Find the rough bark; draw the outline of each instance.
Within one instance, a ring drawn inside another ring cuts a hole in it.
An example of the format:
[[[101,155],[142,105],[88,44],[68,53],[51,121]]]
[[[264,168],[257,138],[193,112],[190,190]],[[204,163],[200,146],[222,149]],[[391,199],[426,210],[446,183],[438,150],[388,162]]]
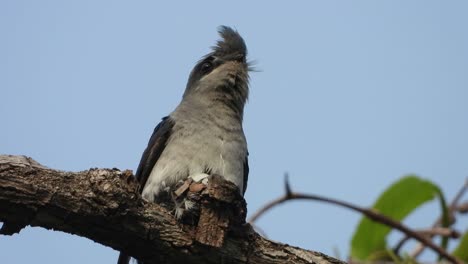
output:
[[[143,201],[137,191],[137,184],[133,179],[132,171],[121,171],[117,169],[94,169],[78,172],[69,172],[54,170],[43,166],[31,159],[23,156],[14,156],[0,155],[0,221],[4,223],[0,233],[11,234],[18,232],[23,227],[27,225],[57,230],[89,238],[98,243],[123,251],[143,261],[162,263],[311,263],[344,263],[321,253],[302,249],[268,240],[260,236],[247,224],[240,225],[223,233],[222,242],[216,242],[214,247],[202,242],[208,239],[209,232],[201,233],[195,229],[179,224],[168,210],[155,204]],[[205,206],[208,211],[205,217],[212,219],[212,206]],[[224,225],[216,229],[227,230]],[[213,196],[206,196],[205,203]],[[230,222],[224,219],[222,223]],[[202,205],[202,218],[204,208]]]

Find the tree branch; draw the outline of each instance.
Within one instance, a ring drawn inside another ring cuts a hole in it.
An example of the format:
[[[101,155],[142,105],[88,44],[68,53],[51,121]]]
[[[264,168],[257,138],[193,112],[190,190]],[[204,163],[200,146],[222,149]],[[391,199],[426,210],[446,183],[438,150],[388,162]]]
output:
[[[373,210],[357,206],[347,202],[312,194],[297,193],[292,191],[288,179],[288,175],[285,175],[285,194],[269,202],[258,210],[257,212],[253,214],[248,222],[253,223],[262,215],[277,205],[293,200],[315,200],[340,206],[360,213],[372,220],[391,227],[400,231],[410,237],[415,239],[433,250],[452,263],[457,264],[462,262],[451,255],[442,248],[435,244],[425,236],[413,230],[399,222],[388,217]]]
[[[455,221],[455,214],[457,211],[460,201],[468,189],[468,178],[466,178],[463,184],[448,207],[448,212],[450,224],[451,226]],[[419,256],[423,251],[425,249],[426,245],[422,243],[418,243],[415,248],[410,254],[411,257],[415,258]],[[441,225],[443,221],[442,220],[442,216],[440,216],[434,223],[431,227],[437,227]],[[430,235],[429,238],[431,238],[435,235]]]
[[[316,263],[330,264],[342,262],[318,252],[310,251],[267,240],[253,231],[249,224],[238,227],[235,231],[230,231],[220,248],[203,245],[195,241],[194,230],[177,222],[168,210],[155,204],[143,201],[137,191],[137,185],[130,171],[120,171],[116,169],[92,169],[80,172],[66,172],[54,170],[43,166],[31,159],[23,156],[10,156],[0,155],[0,221],[5,222],[0,233],[9,234],[17,232],[26,225],[37,226],[61,231],[89,238],[98,243],[123,251],[145,262],[172,263]]]

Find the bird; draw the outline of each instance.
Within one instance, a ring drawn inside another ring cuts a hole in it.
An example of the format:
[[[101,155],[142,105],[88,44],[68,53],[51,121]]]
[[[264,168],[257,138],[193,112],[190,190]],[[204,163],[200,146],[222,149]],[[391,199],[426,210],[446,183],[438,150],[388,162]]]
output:
[[[244,107],[248,99],[249,91],[249,73],[252,69],[247,59],[247,48],[243,38],[235,29],[227,26],[220,26],[217,31],[221,37],[211,49],[210,53],[202,57],[191,71],[181,100],[177,107],[156,126],[146,148],[143,153],[135,175],[140,185],[139,190],[143,199],[152,202],[161,202],[163,197],[174,190],[178,183],[192,177],[198,180],[202,179],[211,174],[217,174],[234,183],[238,188],[241,194],[245,195],[249,171],[247,143],[243,128]],[[189,209],[190,205],[175,201],[176,216],[178,219],[185,209]],[[121,251],[117,264],[128,264],[131,257]]]

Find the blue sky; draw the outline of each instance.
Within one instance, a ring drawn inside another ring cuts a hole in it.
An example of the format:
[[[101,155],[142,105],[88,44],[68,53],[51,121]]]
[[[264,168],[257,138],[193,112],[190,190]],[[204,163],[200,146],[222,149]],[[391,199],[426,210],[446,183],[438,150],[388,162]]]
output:
[[[245,39],[251,56],[260,72],[252,72],[250,98],[246,109],[244,126],[249,145],[251,170],[246,198],[250,214],[268,201],[283,193],[283,173],[288,172],[294,190],[324,195],[366,206],[370,206],[383,189],[404,174],[414,173],[439,184],[450,200],[468,175],[468,39],[467,1],[346,1],[250,2],[174,2],[161,4],[153,1],[9,1],[0,1],[0,77],[1,105],[0,153],[27,155],[52,168],[75,171],[96,167],[136,169],[142,152],[155,125],[177,105],[181,98],[189,72],[199,58],[206,54],[218,38],[216,30],[219,25],[235,26]],[[351,237],[360,216],[347,210],[313,202],[292,202],[275,209],[259,220],[258,224],[271,239],[331,254],[337,249],[343,257],[347,256]],[[113,263],[118,255],[116,251],[80,237],[28,227],[14,237],[0,237],[0,246],[4,263]],[[438,215],[437,203],[433,203],[420,209],[406,221],[409,226],[422,228],[430,226]],[[467,219],[457,224],[464,231]]]

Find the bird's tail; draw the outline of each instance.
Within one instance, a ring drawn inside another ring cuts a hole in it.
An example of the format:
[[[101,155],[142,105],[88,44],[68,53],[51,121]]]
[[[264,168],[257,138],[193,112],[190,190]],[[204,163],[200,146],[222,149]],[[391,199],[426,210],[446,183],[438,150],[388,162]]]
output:
[[[119,255],[118,261],[117,264],[129,264],[130,262],[131,257],[121,252]]]

